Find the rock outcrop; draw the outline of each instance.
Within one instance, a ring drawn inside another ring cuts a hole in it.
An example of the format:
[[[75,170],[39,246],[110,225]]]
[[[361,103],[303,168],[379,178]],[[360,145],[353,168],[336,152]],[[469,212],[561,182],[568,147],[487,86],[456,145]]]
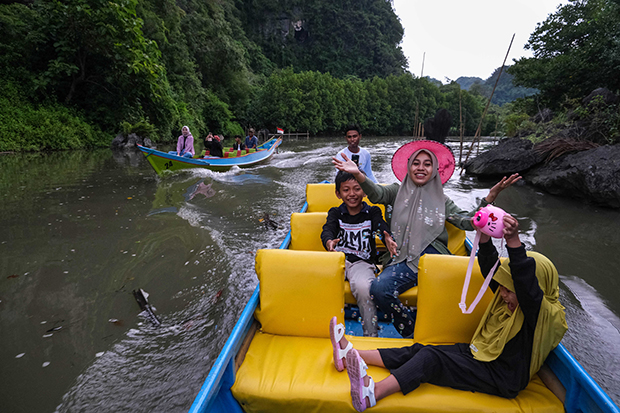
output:
[[[531,142],[527,140],[516,138],[503,140],[496,146],[464,164],[464,168],[467,173],[480,176],[505,176],[517,172],[521,174],[526,182],[545,190],[550,193],[557,195],[583,199],[590,203],[612,208],[620,208],[620,144],[599,146],[595,148],[561,156],[548,163],[543,163],[545,156],[536,152]]]
[[[155,146],[149,138],[143,138],[139,136],[134,133],[130,133],[130,134],[126,136],[121,133],[119,133],[113,140],[111,144],[111,149],[116,150],[126,150],[135,149],[138,144],[142,146],[151,148],[155,148]]]
[[[548,164],[536,166],[524,175],[526,181],[553,194],[576,198],[581,198],[598,205],[615,208],[620,208],[620,145],[607,145],[564,156],[552,161]]]
[[[519,173],[526,171],[543,160],[542,156],[536,154],[533,150],[533,145],[531,141],[518,138],[508,138],[500,141],[498,145],[489,150],[482,153],[476,157],[467,161],[463,166],[466,172],[471,174],[492,176],[499,175],[506,175],[518,172]]]

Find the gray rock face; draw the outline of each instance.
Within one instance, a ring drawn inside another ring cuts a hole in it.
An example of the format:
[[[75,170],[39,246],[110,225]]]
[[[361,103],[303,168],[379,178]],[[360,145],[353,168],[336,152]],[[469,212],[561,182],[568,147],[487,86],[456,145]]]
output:
[[[562,156],[545,165],[542,156],[535,153],[531,142],[515,138],[502,140],[497,146],[481,154],[464,165],[465,171],[470,174],[485,176],[506,176],[517,172],[522,174],[526,182],[556,195],[583,199],[590,203],[612,208],[620,208],[620,144],[600,146],[596,148]]]
[[[111,144],[111,149],[116,150],[129,150],[136,149],[136,145],[147,146],[145,147],[153,148],[155,147],[150,139],[144,139],[134,133],[132,133],[125,137],[122,133],[119,133],[114,139]]]
[[[585,106],[589,105],[595,98],[600,97],[602,103],[606,105],[616,104],[619,100],[617,96],[608,89],[606,88],[598,88],[593,91],[587,96],[582,100],[582,104]]]
[[[524,176],[526,181],[553,194],[570,197],[586,199],[590,202],[607,207],[620,208],[620,145],[606,145],[593,149],[564,156],[553,161],[548,164],[535,167]]]
[[[542,157],[535,154],[532,149],[533,145],[530,141],[518,138],[510,138],[500,141],[498,145],[491,149],[482,153],[476,157],[467,161],[464,165],[465,171],[470,174],[486,176],[507,175],[518,172],[520,173],[527,170],[542,161]]]

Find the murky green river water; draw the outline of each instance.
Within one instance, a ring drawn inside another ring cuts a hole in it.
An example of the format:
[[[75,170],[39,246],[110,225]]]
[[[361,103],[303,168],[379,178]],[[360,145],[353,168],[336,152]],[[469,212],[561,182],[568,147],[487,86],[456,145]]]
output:
[[[268,165],[222,173],[203,171],[183,172],[159,179],[141,154],[114,154],[109,151],[14,155],[0,155],[0,411],[4,412],[180,412],[187,411],[257,282],[253,270],[254,252],[260,248],[277,248],[287,232],[289,216],[303,205],[305,184],[335,177],[329,158],[344,146],[344,138],[286,142]],[[561,274],[561,298],[566,307],[570,329],[563,343],[616,402],[620,404],[620,211],[603,209],[541,192],[524,184],[503,192],[496,203],[520,219],[525,244],[551,258]],[[460,207],[473,208],[493,183],[456,173],[444,189]],[[407,138],[364,138],[362,144],[372,152],[374,173],[381,182],[395,182],[389,163],[392,154]],[[147,294],[163,324],[157,328],[142,315],[131,291],[142,288]],[[267,228],[260,220],[266,213],[281,226],[277,230]]]

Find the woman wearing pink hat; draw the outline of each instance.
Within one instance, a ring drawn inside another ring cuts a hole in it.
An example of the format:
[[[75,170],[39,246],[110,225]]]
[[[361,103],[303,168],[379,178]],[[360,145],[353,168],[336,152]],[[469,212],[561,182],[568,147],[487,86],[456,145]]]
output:
[[[503,178],[499,183],[492,187],[488,194],[474,211],[464,211],[443,193],[443,185],[454,172],[455,162],[452,152],[448,147],[435,141],[420,140],[407,143],[397,150],[392,159],[392,169],[401,184],[396,183],[384,186],[376,184],[368,179],[359,170],[356,164],[345,157],[345,162],[333,157],[333,162],[337,169],[353,174],[371,202],[386,205],[386,220],[390,225],[394,239],[399,247],[397,255],[383,257],[384,270],[372,283],[370,292],[377,306],[391,321],[399,333],[404,337],[412,337],[416,318],[416,310],[410,310],[399,301],[398,296],[405,291],[417,285],[417,278],[419,257],[427,253],[450,254],[448,247],[448,234],[444,224],[446,220],[460,229],[474,231],[471,218],[477,209],[493,202],[501,191],[521,178],[518,174]]]

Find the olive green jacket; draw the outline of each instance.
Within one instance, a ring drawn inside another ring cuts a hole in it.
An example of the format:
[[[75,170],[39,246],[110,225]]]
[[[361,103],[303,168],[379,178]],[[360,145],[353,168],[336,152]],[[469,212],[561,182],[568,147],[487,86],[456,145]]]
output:
[[[361,186],[370,201],[375,204],[383,204],[385,207],[385,219],[389,226],[391,224],[393,205],[400,187],[400,183],[395,183],[388,185],[382,185],[376,184],[367,178],[360,186]],[[466,211],[457,206],[448,196],[444,195],[445,199],[445,211],[446,221],[460,229],[473,232],[474,228],[471,219],[478,209],[489,204],[484,197],[473,211]],[[442,232],[430,245],[443,254],[451,254],[447,247],[448,243],[448,233],[445,225]],[[380,259],[381,263],[385,264],[390,254],[385,254]]]

